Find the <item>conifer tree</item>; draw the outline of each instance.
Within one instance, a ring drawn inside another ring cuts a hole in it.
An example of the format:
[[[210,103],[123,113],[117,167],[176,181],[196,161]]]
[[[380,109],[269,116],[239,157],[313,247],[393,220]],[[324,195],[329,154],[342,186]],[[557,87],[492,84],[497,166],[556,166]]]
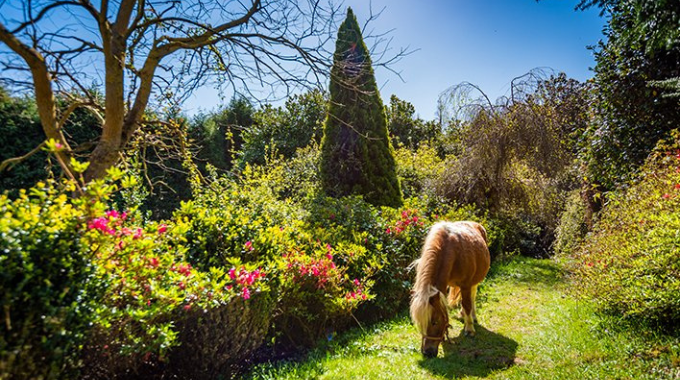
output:
[[[339,28],[330,85],[330,104],[324,127],[324,136],[322,142],[321,177],[324,190],[331,196],[362,195],[366,201],[374,205],[398,207],[402,204],[402,197],[396,173],[396,166],[387,130],[387,121],[384,107],[376,83],[370,57],[362,36],[360,27],[352,10],[348,8],[346,19]]]

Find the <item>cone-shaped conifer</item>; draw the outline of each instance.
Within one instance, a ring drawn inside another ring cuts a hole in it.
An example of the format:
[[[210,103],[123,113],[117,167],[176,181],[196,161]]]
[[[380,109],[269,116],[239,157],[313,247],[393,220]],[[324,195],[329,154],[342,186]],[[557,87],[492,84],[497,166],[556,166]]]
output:
[[[349,7],[346,19],[339,28],[333,66],[331,72],[329,112],[325,122],[322,145],[321,174],[323,187],[327,194],[338,197],[352,194],[363,195],[364,199],[373,205],[398,207],[402,204],[402,197],[396,173],[396,166],[387,130],[387,123],[385,111],[376,83],[370,57],[355,16]]]

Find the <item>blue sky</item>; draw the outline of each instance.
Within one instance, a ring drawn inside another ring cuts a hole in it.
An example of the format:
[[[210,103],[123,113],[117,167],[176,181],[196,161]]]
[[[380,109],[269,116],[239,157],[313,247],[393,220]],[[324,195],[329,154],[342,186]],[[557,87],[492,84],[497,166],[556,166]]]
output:
[[[587,46],[596,44],[602,38],[602,29],[606,20],[598,16],[598,10],[574,11],[577,0],[447,0],[345,0],[345,4],[352,7],[361,25],[369,16],[371,6],[374,13],[384,9],[380,17],[370,25],[377,34],[394,29],[391,35],[393,48],[408,47],[416,51],[393,66],[401,75],[403,80],[387,70],[376,70],[376,76],[383,99],[388,103],[391,93],[412,103],[421,118],[434,119],[438,95],[450,86],[466,81],[479,85],[492,99],[505,94],[511,79],[539,66],[565,72],[568,76],[582,81],[592,77],[591,67],[595,64],[593,55]],[[214,89],[205,88],[184,104],[185,110],[192,115],[200,109],[208,110],[218,105],[219,99]],[[215,99],[212,105],[209,99]]]

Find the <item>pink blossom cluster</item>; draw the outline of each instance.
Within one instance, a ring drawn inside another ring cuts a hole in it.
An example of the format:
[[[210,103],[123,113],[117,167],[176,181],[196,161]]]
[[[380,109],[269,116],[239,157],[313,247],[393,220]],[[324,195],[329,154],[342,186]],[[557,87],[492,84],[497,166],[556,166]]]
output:
[[[330,245],[326,245],[326,254],[319,258],[311,258],[299,253],[293,252],[283,255],[287,262],[286,267],[293,272],[293,281],[297,282],[307,278],[313,279],[316,283],[318,289],[324,288],[331,276],[335,274],[336,265],[333,261],[332,248]]]
[[[241,297],[246,300],[250,298],[251,294],[250,290],[248,287],[253,285],[258,280],[265,278],[265,272],[259,268],[252,271],[249,271],[242,267],[237,271],[233,266],[228,272],[229,278],[234,281],[237,286],[241,286]],[[233,285],[228,285],[227,288],[228,290],[232,289]]]
[[[354,300],[358,299],[365,300],[368,298],[364,292],[364,288],[363,284],[361,284],[359,280],[355,278],[352,283],[353,284],[355,289],[349,292],[344,296],[348,300]]]
[[[106,234],[111,235],[121,235],[123,231],[116,231],[115,227],[119,227],[127,218],[127,212],[120,213],[115,210],[107,210],[104,216],[98,217],[93,219],[88,222],[88,229],[94,229]]]
[[[192,268],[191,264],[187,263],[181,263],[183,264],[175,265],[170,266],[170,270],[178,273],[183,275],[187,277],[191,276],[192,272]]]
[[[423,226],[424,222],[421,220],[417,214],[419,212],[416,210],[404,210],[401,214],[401,219],[396,222],[394,226],[388,226],[386,229],[386,234],[392,234],[397,235],[401,233],[405,230],[410,226]]]

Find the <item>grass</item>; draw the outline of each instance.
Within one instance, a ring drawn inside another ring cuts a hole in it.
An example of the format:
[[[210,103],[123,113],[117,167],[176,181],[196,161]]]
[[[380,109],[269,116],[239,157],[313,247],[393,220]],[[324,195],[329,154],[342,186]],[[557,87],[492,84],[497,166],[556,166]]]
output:
[[[649,332],[617,327],[616,321],[599,316],[586,304],[577,301],[569,295],[567,282],[558,264],[549,260],[539,260],[517,257],[494,265],[487,279],[480,288],[478,299],[478,318],[477,335],[473,338],[462,336],[463,322],[452,318],[452,341],[442,345],[438,358],[426,359],[419,352],[420,338],[406,315],[364,330],[354,330],[340,336],[312,351],[303,361],[268,363],[257,366],[247,375],[250,380],[291,379],[444,379],[467,378],[510,379],[680,379],[680,340],[656,336]]]

